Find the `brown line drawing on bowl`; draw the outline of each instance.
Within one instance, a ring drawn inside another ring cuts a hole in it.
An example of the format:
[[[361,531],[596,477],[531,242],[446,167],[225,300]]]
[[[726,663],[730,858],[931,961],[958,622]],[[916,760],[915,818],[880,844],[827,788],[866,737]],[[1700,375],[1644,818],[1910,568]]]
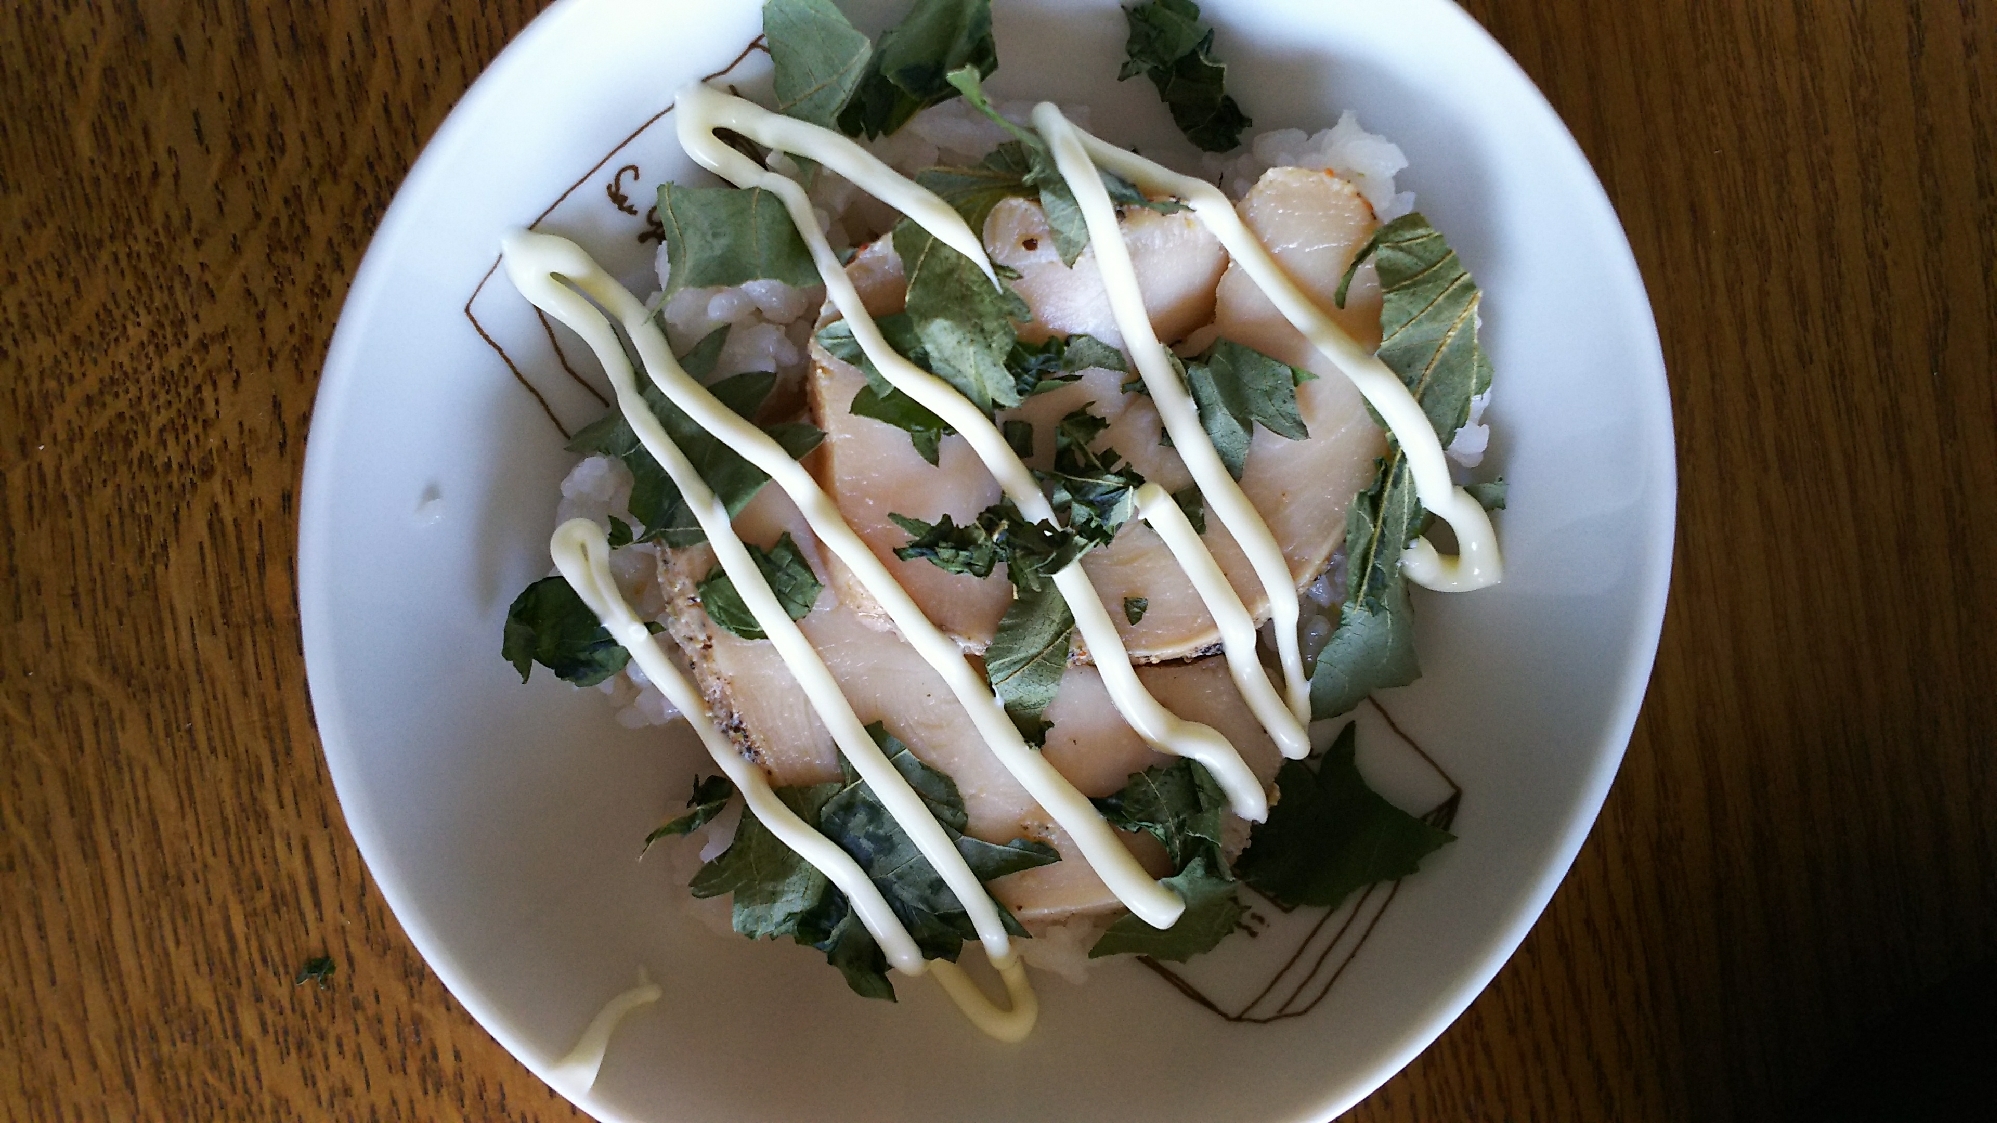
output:
[[[497,254],[462,306],[462,312],[479,336],[501,359],[517,383],[531,395],[566,443],[574,435],[561,421],[543,395],[532,383],[505,349],[478,320],[471,307],[501,263]],[[598,160],[528,224],[528,229],[534,229],[579,188],[591,179],[636,138],[672,111],[669,105],[646,119]],[[606,407],[610,402],[571,366],[547,317],[536,311],[564,371]],[[757,50],[768,51],[764,38],[759,35],[748,43],[727,66],[703,76],[700,81],[707,82],[731,73]],[[610,202],[626,213],[637,214],[626,199],[620,202],[622,180],[627,169],[635,175],[639,172],[635,164],[619,169],[607,190]]]
[[[1307,1014],[1321,1004],[1361,950],[1397,894],[1402,881],[1388,883],[1377,882],[1363,889],[1338,927],[1294,985],[1287,990],[1271,1010],[1261,1008],[1288,975],[1306,961],[1320,934],[1343,909],[1327,909],[1256,996],[1237,1010],[1227,1010],[1174,969],[1150,956],[1138,956],[1138,961],[1197,1004],[1231,1023],[1266,1024]],[[1450,795],[1419,817],[1431,825],[1445,830],[1452,824],[1462,800],[1463,789],[1399,724],[1385,707],[1370,697],[1366,703],[1379,714],[1395,735],[1418,755],[1450,789]],[[1282,913],[1294,911],[1256,893],[1256,897]],[[1345,938],[1364,919],[1364,925],[1348,946]],[[1385,884],[1385,893],[1369,914],[1369,904]],[[1344,953],[1334,961],[1332,954],[1343,946]]]

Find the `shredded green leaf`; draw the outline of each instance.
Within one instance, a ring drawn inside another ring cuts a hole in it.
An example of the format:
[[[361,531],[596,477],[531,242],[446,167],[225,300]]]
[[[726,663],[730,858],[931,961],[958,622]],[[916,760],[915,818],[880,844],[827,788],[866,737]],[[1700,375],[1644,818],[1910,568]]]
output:
[[[1091,450],[1090,445],[1108,426],[1108,422],[1088,412],[1085,406],[1069,413],[1056,425],[1056,449],[1053,472],[1042,474],[1042,481],[1051,485],[1050,500],[1057,513],[1065,516],[1068,528],[1090,546],[1109,544],[1118,529],[1136,513],[1135,491],[1144,484],[1144,478],[1128,465],[1114,449]]]
[[[1482,295],[1456,255],[1423,216],[1417,212],[1383,227],[1348,269],[1348,275],[1370,256],[1375,259],[1383,292],[1381,360],[1406,382],[1445,448],[1468,418],[1471,398],[1489,388],[1492,367],[1476,339],[1476,318]],[[1412,611],[1400,564],[1401,553],[1426,522],[1402,448],[1390,439],[1387,455],[1380,460],[1373,484],[1356,498],[1350,511],[1345,548],[1348,586],[1338,625],[1312,673],[1313,717],[1324,720],[1347,712],[1375,690],[1412,683],[1420,674],[1413,646]],[[1502,489],[1485,484],[1479,501],[1503,500]]]
[[[504,627],[502,654],[527,682],[534,662],[549,668],[559,678],[578,686],[591,686],[610,678],[625,666],[630,656],[561,576],[550,576],[530,584],[510,605]]]
[[[1123,602],[1123,612],[1129,624],[1135,626],[1139,624],[1148,610],[1148,598],[1142,597],[1124,597]]]
[[[751,280],[772,279],[800,288],[818,284],[820,279],[808,250],[778,195],[759,189],[684,187],[668,182],[659,188],[657,214],[665,236],[669,267],[664,294],[667,299],[683,289],[738,285]]]
[[[1222,339],[1184,369],[1202,424],[1231,476],[1240,480],[1256,423],[1291,441],[1309,438],[1297,404],[1295,386],[1316,379],[1314,374],[1282,362],[1233,341]]]
[[[894,1001],[885,956],[859,923],[843,894],[766,830],[753,815],[745,814],[733,845],[698,873],[691,888],[699,898],[734,892],[734,926],[739,933],[758,938],[785,936],[824,952],[855,993]],[[964,941],[977,936],[966,910],[867,784],[842,762],[843,781],[775,791],[805,821],[852,856],[882,893],[926,957],[956,960]],[[867,728],[890,761],[922,799],[981,881],[1058,861],[1058,854],[1044,842],[1021,839],[998,845],[962,835],[968,820],[961,795],[951,778],[918,759],[909,748],[876,723]],[[1021,938],[1028,934],[1004,908],[998,908],[1008,930]]]
[[[1186,869],[1163,882],[1187,902],[1186,910],[1170,929],[1155,929],[1133,913],[1124,915],[1111,925],[1091,948],[1089,958],[1128,953],[1146,955],[1156,959],[1180,962],[1213,949],[1234,930],[1246,910],[1236,895],[1236,881],[1210,867],[1208,858],[1202,855]]]
[[[1222,852],[1222,827],[1229,806],[1224,792],[1206,769],[1194,761],[1181,759],[1131,775],[1125,787],[1114,795],[1092,801],[1112,825],[1124,830],[1148,832],[1164,844],[1176,870],[1183,870],[1204,857],[1211,871],[1224,875],[1228,867]]]
[[[1205,535],[1207,527],[1203,495],[1196,485],[1190,483],[1188,486],[1172,493],[1171,497],[1185,515],[1197,534]]]
[[[764,32],[774,67],[773,84],[778,112],[824,127],[834,127],[839,114],[866,75],[872,56],[872,43],[854,27],[830,0],[765,0],[763,16]]]
[[[838,129],[850,136],[876,137],[894,133],[920,110],[958,95],[946,75],[969,65],[982,77],[993,72],[998,64],[992,33],[990,0],[918,0],[903,21],[883,34],[869,60],[865,74],[837,116]]]
[[[941,242],[920,225],[904,218],[894,226],[893,245],[902,262],[907,282],[906,312],[924,351],[928,369],[950,383],[988,415],[996,408],[1017,406],[1021,397],[1005,361],[1017,338],[1014,323],[1031,317],[1026,303],[1006,285],[995,285],[972,260]]]
[[[1395,807],[1368,786],[1356,767],[1356,723],[1349,723],[1315,767],[1303,761],[1285,761],[1276,778],[1280,794],[1266,821],[1253,827],[1249,845],[1235,865],[1244,883],[1286,906],[1337,907],[1352,891],[1378,881],[1397,879],[1415,872],[1422,859],[1455,837]]]
[[[1075,622],[1068,605],[1058,590],[1050,584],[1038,590],[1019,593],[1006,611],[984,656],[991,685],[1030,744],[1044,745],[1049,724],[1043,715],[1056,696],[1068,659]]]
[[[329,956],[318,956],[307,960],[295,978],[294,985],[303,985],[308,982],[315,982],[320,990],[327,990],[329,982],[337,970],[337,963]]]
[[[735,794],[735,786],[724,776],[712,776],[705,778],[696,778],[691,795],[686,805],[690,810],[655,829],[645,837],[641,855],[655,842],[666,837],[687,835],[711,821],[724,810]]]
[[[1148,0],[1124,11],[1128,25],[1126,60],[1119,73],[1119,81],[1142,73],[1150,79],[1182,132],[1197,148],[1221,153],[1239,146],[1242,131],[1253,122],[1225,90],[1226,66],[1212,57],[1214,32],[1199,21],[1200,9],[1192,0]]]
[[[768,553],[752,544],[745,544],[748,552],[769,583],[771,589],[789,617],[798,621],[809,613],[824,588],[787,530]],[[759,640],[768,638],[725,570],[717,564],[697,586],[703,607],[716,625],[746,640]]]

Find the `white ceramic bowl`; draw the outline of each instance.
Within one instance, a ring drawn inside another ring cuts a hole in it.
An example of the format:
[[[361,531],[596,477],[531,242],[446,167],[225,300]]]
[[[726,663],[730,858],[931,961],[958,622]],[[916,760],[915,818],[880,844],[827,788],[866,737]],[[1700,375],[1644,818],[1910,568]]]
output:
[[[1275,917],[1262,939],[1235,938],[1186,974],[1232,1010],[1300,948],[1302,957],[1258,1013],[1323,995],[1304,1015],[1263,1024],[1224,1021],[1133,961],[1107,964],[1085,988],[1043,975],[1041,1025],[1023,1046],[1000,1046],[973,1032],[926,981],[903,981],[899,1005],[860,1000],[808,949],[718,937],[689,918],[664,861],[636,862],[637,842],[683,794],[701,759],[687,732],[621,730],[604,699],[539,674],[525,687],[497,655],[504,609],[517,589],[546,572],[557,482],[572,462],[547,414],[574,429],[603,411],[557,359],[550,334],[492,267],[502,231],[531,222],[578,239],[641,290],[652,252],[640,216],[657,182],[692,170],[657,117],[683,80],[729,67],[761,28],[757,5],[565,0],[536,21],[476,84],[433,139],[383,220],[347,301],[325,368],[305,469],[299,573],[306,653],[319,729],[348,824],[396,916],[446,985],[509,1050],[544,1077],[602,1004],[648,967],[665,997],[623,1025],[593,1090],[562,1089],[603,1120],[1327,1119],[1365,1096],[1427,1045],[1488,982],[1547,902],[1597,814],[1638,712],[1664,611],[1676,484],[1666,383],[1648,304],[1622,230],[1578,148],[1529,81],[1479,27],[1446,0],[1210,2],[1233,91],[1263,128],[1328,126],[1348,106],[1412,158],[1404,179],[1487,291],[1485,338],[1497,365],[1492,468],[1512,481],[1511,508],[1500,517],[1509,580],[1472,597],[1417,596],[1424,679],[1383,701],[1463,791],[1453,843],[1390,895],[1383,889],[1310,933],[1315,916]],[[1115,83],[1124,29],[1114,1],[998,0],[999,94],[1092,104],[1097,130],[1155,152],[1184,152],[1146,82]],[[1361,765],[1404,807],[1434,803],[1439,783],[1369,709]],[[900,4],[868,3],[855,16],[873,30]],[[753,53],[728,77],[751,85],[768,60]],[[601,379],[572,339],[565,355],[584,379]]]

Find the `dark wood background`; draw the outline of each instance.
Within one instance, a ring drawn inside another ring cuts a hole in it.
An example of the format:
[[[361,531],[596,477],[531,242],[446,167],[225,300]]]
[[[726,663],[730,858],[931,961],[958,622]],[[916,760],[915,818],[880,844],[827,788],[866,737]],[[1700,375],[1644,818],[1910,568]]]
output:
[[[1997,6],[1978,0],[1472,0],[1468,5],[1541,85],[1591,156],[1627,226],[1657,309],[1676,407],[1683,504],[1670,614],[1645,714],[1600,823],[1545,918],[1469,1014],[1350,1118],[1365,1120],[1757,1120],[1788,1112],[1847,1049],[1875,1059],[1880,1018],[1997,955],[1997,643],[1997,439]],[[346,286],[395,186],[457,97],[538,5],[486,0],[140,3],[8,6],[0,21],[0,471],[0,749],[0,1101],[10,1119],[571,1119],[577,1114],[490,1041],[431,976],[384,907],[339,817],[306,702],[294,590],[296,493],[317,374]],[[301,962],[325,951],[339,964],[329,989],[293,986]]]

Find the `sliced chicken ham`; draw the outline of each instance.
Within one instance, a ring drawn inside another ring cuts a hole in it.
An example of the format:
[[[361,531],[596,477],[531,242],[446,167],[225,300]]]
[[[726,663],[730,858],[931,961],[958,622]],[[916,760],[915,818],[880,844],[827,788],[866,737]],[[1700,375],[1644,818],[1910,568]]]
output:
[[[1025,836],[1049,842],[1065,860],[991,883],[996,896],[1030,924],[1114,909],[1115,900],[1063,831],[995,759],[939,675],[899,636],[871,625],[828,591],[799,624],[863,722],[880,721],[925,761],[949,775],[965,799],[969,834],[998,843]],[[700,605],[696,585],[714,566],[712,550],[703,546],[665,552],[659,572],[667,595],[669,632],[682,649],[716,723],[780,786],[821,783],[840,776],[836,746],[769,640],[746,641],[713,625]],[[1047,716],[1055,723],[1043,752],[1087,796],[1102,797],[1120,790],[1131,774],[1162,762],[1117,715],[1094,667],[1070,665]],[[1212,659],[1142,670],[1146,683],[1182,717],[1213,725],[1232,741],[1266,785],[1280,763],[1278,752],[1240,698],[1222,662]],[[765,488],[735,521],[743,540],[768,548],[787,530],[823,580],[827,560],[795,506],[777,488]],[[1155,842],[1142,835],[1129,839],[1134,852],[1162,877],[1171,872]]]
[[[1133,207],[1120,219],[1159,338],[1202,345],[1219,335],[1322,375],[1296,391],[1309,439],[1290,441],[1257,427],[1240,484],[1272,529],[1300,588],[1319,574],[1344,535],[1347,509],[1386,446],[1356,390],[1291,326],[1189,212],[1167,215]],[[888,518],[890,512],[932,522],[947,514],[960,525],[1000,498],[999,486],[960,437],[944,437],[937,466],[926,463],[900,429],[849,413],[850,401],[865,384],[863,374],[814,346],[809,394],[814,420],[828,435],[816,467],[821,481],[860,536],[884,559],[927,614],[971,651],[984,649],[1011,599],[1002,570],[984,581],[893,558],[908,536]],[[1359,270],[1343,310],[1331,299],[1349,262],[1377,226],[1370,208],[1351,185],[1326,172],[1280,167],[1265,174],[1240,205],[1245,220],[1305,292],[1364,344],[1378,344],[1379,290],[1370,263]],[[1113,611],[1125,598],[1144,597],[1149,608],[1136,625],[1112,611],[1133,660],[1152,662],[1194,657],[1217,648],[1218,629],[1156,532],[1133,520],[1108,547],[1089,553],[1083,565]],[[1035,315],[1020,333],[1027,340],[1080,332],[1121,344],[1091,248],[1070,269],[1061,264],[1039,205],[1011,198],[994,209],[983,234],[994,261],[1020,273],[1013,283]],[[1163,444],[1161,420],[1147,395],[1122,393],[1123,373],[1095,369],[1074,384],[1034,397],[1001,417],[1034,425],[1032,466],[1050,467],[1057,420],[1082,405],[1111,423],[1096,445],[1120,452],[1145,478],[1175,492],[1192,482],[1179,454]],[[902,275],[884,238],[858,255],[850,269],[871,312],[882,314],[900,308]],[[1238,544],[1217,519],[1210,519],[1204,540],[1256,619],[1267,619],[1267,598]],[[841,600],[878,627],[887,623],[858,584],[840,570],[833,579]]]

